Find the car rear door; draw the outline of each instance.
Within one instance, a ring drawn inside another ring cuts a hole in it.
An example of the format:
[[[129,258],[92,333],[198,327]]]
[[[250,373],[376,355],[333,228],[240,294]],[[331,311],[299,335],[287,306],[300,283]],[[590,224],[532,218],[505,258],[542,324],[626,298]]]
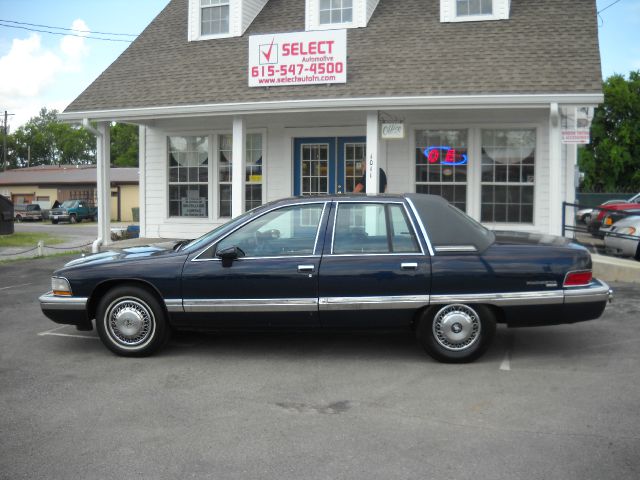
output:
[[[319,298],[320,322],[325,327],[396,327],[410,323],[416,310],[429,304],[431,272],[430,258],[414,224],[413,218],[402,200],[364,201],[336,201],[332,210],[320,267]]]

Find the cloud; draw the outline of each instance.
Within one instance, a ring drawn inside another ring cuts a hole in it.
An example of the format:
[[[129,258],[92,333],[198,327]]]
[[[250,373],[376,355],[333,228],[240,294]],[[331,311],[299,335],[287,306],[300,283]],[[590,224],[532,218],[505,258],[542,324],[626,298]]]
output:
[[[56,48],[46,48],[42,43],[41,34],[33,33],[26,39],[14,38],[8,53],[0,58],[0,70],[2,77],[0,84],[0,104],[17,114],[11,122],[18,125],[29,119],[18,122],[18,116],[22,119],[26,111],[36,115],[42,106],[48,106],[46,101],[40,98],[65,73],[82,71],[83,61],[89,54],[89,48],[85,37],[91,33],[85,22],[78,18],[72,24],[71,28],[81,30],[80,36],[64,35]],[[33,112],[34,104],[39,104],[38,108]]]

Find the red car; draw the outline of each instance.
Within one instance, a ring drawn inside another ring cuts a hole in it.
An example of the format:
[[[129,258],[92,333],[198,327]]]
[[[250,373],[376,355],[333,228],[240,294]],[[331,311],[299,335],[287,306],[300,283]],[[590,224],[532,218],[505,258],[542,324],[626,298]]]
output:
[[[593,235],[603,237],[603,236],[599,231],[607,211],[615,211],[635,209],[640,209],[640,192],[624,202],[616,203],[603,204],[594,209],[594,214],[588,226],[588,231]]]

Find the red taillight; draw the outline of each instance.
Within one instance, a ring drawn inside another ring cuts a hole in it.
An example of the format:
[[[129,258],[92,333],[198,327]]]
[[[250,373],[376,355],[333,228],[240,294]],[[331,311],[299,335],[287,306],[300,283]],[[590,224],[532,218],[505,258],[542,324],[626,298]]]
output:
[[[592,278],[592,271],[583,271],[579,272],[570,272],[566,275],[563,287],[576,286],[582,286],[587,285],[591,282]]]

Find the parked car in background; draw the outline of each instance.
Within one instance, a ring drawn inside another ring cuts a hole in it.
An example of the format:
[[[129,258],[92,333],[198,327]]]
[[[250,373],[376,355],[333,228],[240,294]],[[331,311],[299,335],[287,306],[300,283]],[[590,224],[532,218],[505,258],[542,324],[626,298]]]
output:
[[[246,213],[195,240],[183,240],[168,248],[150,246],[103,252],[75,260],[53,273],[51,291],[39,298],[44,314],[57,323],[76,325],[79,330],[92,330],[92,319],[105,346],[123,357],[149,355],[163,346],[172,330],[375,329],[399,328],[414,332],[424,349],[435,359],[446,362],[468,362],[480,357],[492,342],[498,322],[514,327],[573,323],[599,318],[612,294],[605,282],[592,278],[592,261],[587,249],[561,237],[512,232],[495,234],[438,196],[407,193],[403,195],[351,195],[300,197],[273,202]]]
[[[95,221],[97,217],[97,208],[85,201],[81,200],[66,200],[58,207],[51,210],[49,216],[53,224],[64,222],[76,223],[85,220]]]
[[[43,217],[40,205],[38,204],[19,204],[14,206],[14,219],[16,222],[29,221],[42,221]]]
[[[637,260],[640,260],[640,215],[626,217],[619,220],[612,225],[604,239],[605,247],[606,252],[617,255],[633,257]]]
[[[587,225],[588,232],[595,236],[603,239],[603,235],[600,231],[605,215],[610,211],[625,210],[638,208],[640,210],[640,192],[629,199],[618,203],[603,204],[595,208]]]
[[[577,210],[576,215],[576,223],[583,223],[588,225],[591,222],[594,211],[594,208],[590,207],[591,208],[585,208]],[[628,203],[628,201],[619,199],[613,199],[607,201],[600,205],[601,208],[607,205],[623,203]]]

